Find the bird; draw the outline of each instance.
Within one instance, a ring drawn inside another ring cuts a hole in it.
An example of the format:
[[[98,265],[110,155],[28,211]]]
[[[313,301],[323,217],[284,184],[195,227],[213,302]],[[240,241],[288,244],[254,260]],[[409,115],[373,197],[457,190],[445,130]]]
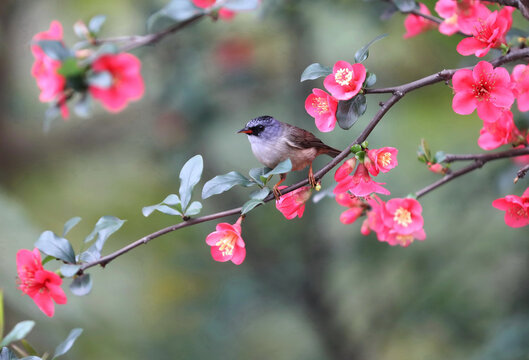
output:
[[[237,132],[247,134],[253,153],[259,162],[269,168],[274,168],[281,162],[290,157],[292,165],[292,171],[296,171],[301,170],[309,166],[308,180],[312,187],[316,187],[317,183],[313,173],[312,163],[316,157],[322,154],[326,154],[334,158],[341,153],[341,151],[327,145],[310,132],[295,126],[280,121],[269,115],[263,115],[250,120],[243,129]],[[277,188],[286,179],[287,173],[280,174],[280,180],[273,188],[274,195],[278,200],[282,192]]]

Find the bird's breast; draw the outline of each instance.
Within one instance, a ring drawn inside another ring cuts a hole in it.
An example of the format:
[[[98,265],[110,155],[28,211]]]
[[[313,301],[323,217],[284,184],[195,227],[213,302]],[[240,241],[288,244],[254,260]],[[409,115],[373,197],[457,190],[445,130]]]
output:
[[[292,164],[292,170],[296,171],[304,168],[310,164],[315,158],[317,151],[315,148],[303,149],[296,149],[289,146],[286,140],[278,139],[273,141],[269,141],[250,136],[249,138],[251,145],[252,151],[257,159],[266,167],[273,168],[282,161],[283,161],[290,157]]]

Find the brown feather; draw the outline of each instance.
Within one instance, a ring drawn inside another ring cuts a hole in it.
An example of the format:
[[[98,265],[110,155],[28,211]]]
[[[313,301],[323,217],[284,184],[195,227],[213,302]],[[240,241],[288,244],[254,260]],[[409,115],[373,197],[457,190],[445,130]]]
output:
[[[286,131],[288,138],[288,145],[294,148],[303,149],[316,148],[318,151],[318,155],[322,154],[326,154],[332,157],[335,157],[342,152],[325,144],[318,138],[310,132],[292,125],[284,123],[288,127],[290,131]]]

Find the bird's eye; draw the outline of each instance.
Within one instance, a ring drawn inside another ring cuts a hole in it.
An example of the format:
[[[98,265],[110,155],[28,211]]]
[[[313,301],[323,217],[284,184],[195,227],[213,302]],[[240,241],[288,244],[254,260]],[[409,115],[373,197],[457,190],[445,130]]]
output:
[[[257,128],[258,131],[260,131],[264,130],[264,126],[262,125],[258,125]]]

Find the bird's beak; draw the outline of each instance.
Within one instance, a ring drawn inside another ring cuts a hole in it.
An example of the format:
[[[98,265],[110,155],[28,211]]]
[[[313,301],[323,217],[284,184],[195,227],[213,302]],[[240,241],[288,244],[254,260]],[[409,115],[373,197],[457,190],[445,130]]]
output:
[[[238,133],[252,134],[253,132],[252,130],[246,127],[242,129],[237,132]]]

